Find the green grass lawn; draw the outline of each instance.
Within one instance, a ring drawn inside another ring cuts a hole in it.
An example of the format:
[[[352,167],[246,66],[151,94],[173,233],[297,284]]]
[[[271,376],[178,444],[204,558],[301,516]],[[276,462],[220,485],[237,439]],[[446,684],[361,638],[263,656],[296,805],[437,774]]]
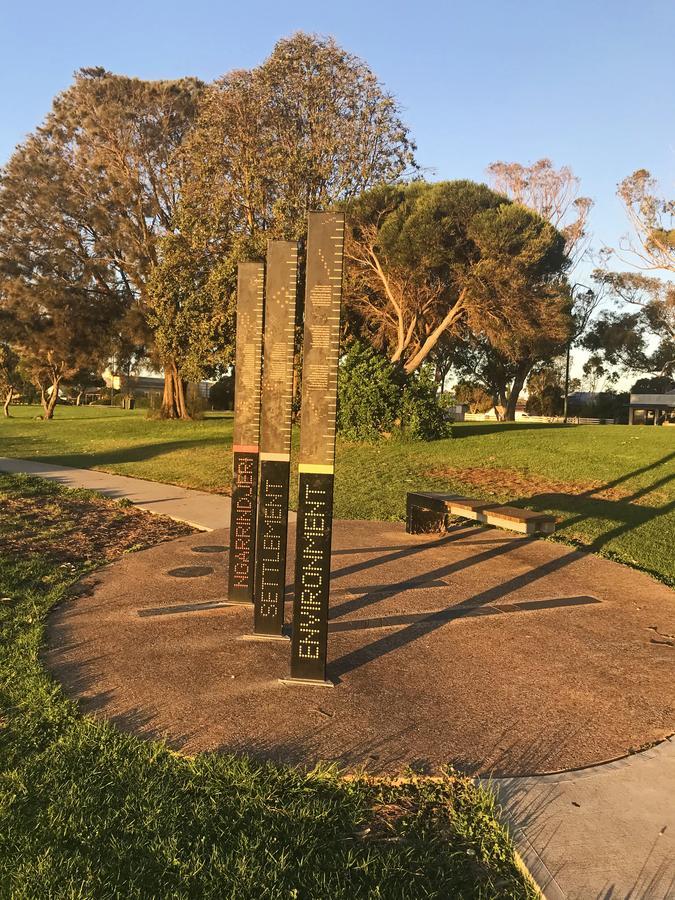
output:
[[[558,537],[643,569],[675,586],[675,429],[620,426],[555,426],[520,423],[505,425],[471,423],[454,427],[454,438],[430,443],[383,443],[371,445],[337,442],[336,515],[342,518],[398,519],[404,516],[406,490],[417,489],[445,490],[503,501],[514,501],[529,508],[551,512],[559,517]],[[14,407],[12,420],[0,421],[0,455],[44,459],[63,464],[93,468],[213,491],[230,490],[232,415],[213,416],[192,424],[146,420],[143,412],[129,412],[101,407],[58,407],[54,422],[37,421],[38,407]]]
[[[351,898],[535,898],[535,894],[515,864],[512,847],[496,818],[492,798],[467,779],[450,775],[439,782],[414,777],[403,783],[355,778],[350,780],[327,768],[311,772],[220,754],[185,757],[156,742],[145,742],[88,716],[82,717],[42,667],[39,659],[48,609],[64,600],[77,577],[101,563],[137,546],[139,536],[148,544],[169,537],[177,525],[81,491],[73,492],[39,479],[0,474],[0,741],[0,897],[10,900],[153,898]],[[138,446],[148,447],[161,430],[134,418],[123,421],[122,431],[136,435]],[[83,436],[84,417],[78,426],[65,422],[46,426],[54,437],[79,430],[80,440],[103,442],[103,431]],[[225,424],[186,427],[182,435],[222,435]],[[168,427],[164,436],[180,433]]]

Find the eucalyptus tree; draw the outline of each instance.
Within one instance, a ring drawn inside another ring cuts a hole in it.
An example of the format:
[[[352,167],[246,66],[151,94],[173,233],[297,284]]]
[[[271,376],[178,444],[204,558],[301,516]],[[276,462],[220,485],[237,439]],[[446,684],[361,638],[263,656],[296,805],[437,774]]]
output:
[[[25,355],[41,379],[52,377],[52,396],[69,372],[91,365],[118,343],[152,346],[147,320],[147,283],[157,259],[158,240],[173,229],[174,212],[180,196],[181,172],[175,154],[193,123],[202,86],[196,79],[151,82],[115,75],[97,67],[77,72],[73,85],[57,97],[43,124],[18,147],[3,171],[0,186],[0,288],[3,306],[15,317]],[[169,374],[165,407],[166,415],[176,415],[176,396],[183,390],[173,358],[159,360]],[[35,316],[36,327],[31,329],[27,309]]]
[[[160,257],[151,277],[148,293],[155,346],[161,356],[170,355],[180,371],[192,378],[220,372],[232,358],[234,307],[237,261],[263,256],[268,238],[298,239],[304,237],[308,211],[325,209],[378,183],[394,181],[415,170],[414,150],[395,98],[385,90],[365,62],[341,49],[333,40],[300,33],[278,42],[268,59],[256,68],[231,72],[203,90],[194,127],[177,155],[182,179],[181,198],[173,232],[160,240]]]
[[[452,357],[452,368],[461,381],[479,388],[490,398],[498,420],[514,421],[518,401],[526,381],[537,367],[548,364],[564,350],[565,317],[561,321],[559,312],[553,316],[552,329],[542,329],[536,337],[527,342],[516,341],[509,351],[494,347],[484,334],[477,334],[465,327],[451,339]]]
[[[399,103],[382,85],[364,61],[340,48],[333,39],[299,33],[278,41],[268,59],[255,69],[230,72],[205,90],[195,128],[185,146],[189,176],[185,202],[194,210],[193,218],[209,225],[210,238],[223,240],[229,253],[238,240],[249,250],[252,242],[261,251],[266,237],[300,238],[304,235],[307,211],[325,209],[340,200],[351,198],[376,184],[392,182],[415,170],[414,145],[402,120]]]
[[[613,272],[598,269],[593,275],[597,285],[613,303],[613,307],[602,311],[584,339],[585,348],[590,350],[599,363],[617,372],[650,373],[668,375],[675,372],[675,284],[640,272]]]
[[[633,235],[624,237],[618,250],[607,250],[607,261],[615,254],[639,270],[615,273],[606,268],[596,270],[594,277],[614,301],[614,308],[603,313],[587,337],[586,344],[600,361],[624,371],[659,373],[665,375],[675,371],[675,222],[675,200],[662,195],[655,180],[647,170],[641,169],[624,179],[617,189],[634,231]]]
[[[0,341],[0,396],[3,406],[3,413],[6,418],[10,416],[9,407],[22,380],[19,368],[20,359],[18,355],[8,343]]]
[[[86,208],[81,190],[77,191],[69,178],[66,143],[57,143],[40,130],[18,148],[2,172],[0,183],[0,308],[4,328],[20,357],[24,371],[40,392],[46,419],[52,419],[63,381],[84,365],[104,360],[110,348],[112,322],[122,319],[124,307],[123,292],[105,262],[98,257],[81,226]]]
[[[635,233],[633,240],[629,237],[623,240],[622,250],[629,252],[632,260],[640,269],[675,273],[675,198],[668,198],[662,195],[654,178],[647,169],[639,169],[623,180],[618,187],[618,195],[624,205],[627,215]]]
[[[515,162],[508,163],[500,161],[491,164],[487,170],[492,184],[497,191],[504,194],[514,201],[533,210],[553,225],[565,237],[565,251],[573,265],[583,257],[589,248],[590,240],[588,221],[593,204],[591,198],[580,195],[580,180],[568,165],[556,169],[550,159],[543,158],[528,166]]]
[[[512,417],[517,399],[532,365],[566,339],[570,326],[569,290],[564,273],[568,265],[564,236],[540,216],[481,185],[466,181],[432,183],[416,182],[371,190],[349,205],[346,294],[352,327],[382,349],[409,374],[415,371],[447,341],[457,341],[457,348],[474,355],[479,351],[484,363],[502,380],[492,392],[505,417]],[[467,359],[466,374],[472,374]]]

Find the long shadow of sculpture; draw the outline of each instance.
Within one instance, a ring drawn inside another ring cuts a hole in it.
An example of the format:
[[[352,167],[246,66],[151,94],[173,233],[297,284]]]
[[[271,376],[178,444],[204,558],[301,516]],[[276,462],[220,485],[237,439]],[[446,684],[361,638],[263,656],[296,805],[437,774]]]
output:
[[[652,492],[665,487],[675,478],[674,473],[667,473],[649,485],[641,487],[619,502],[596,499],[593,495],[615,488],[634,478],[659,468],[675,459],[675,450],[661,459],[578,495],[553,495],[568,503],[572,516],[561,524],[562,528],[579,523],[595,513],[579,511],[579,499],[585,499],[596,510],[599,503],[607,516],[620,523],[599,536],[584,549],[594,552],[601,551],[609,541],[631,529],[637,516],[639,524],[667,514],[675,508],[675,499],[658,508],[640,506],[635,502]],[[395,633],[384,636],[335,660],[330,667],[331,675],[338,678],[371,661],[403,647],[460,617],[462,605],[453,604],[445,609],[424,614],[400,629],[401,622],[391,621],[391,627],[400,627]],[[561,570],[582,557],[580,551],[571,550],[566,554],[506,580],[500,585],[489,588],[464,601],[464,607],[477,616],[479,608]],[[513,549],[533,542],[535,538],[514,539],[485,551],[431,570],[425,573],[425,582],[440,579],[461,570],[507,553]],[[332,607],[331,613],[332,620],[383,600],[416,585],[408,579],[391,585],[390,590],[355,598]],[[391,559],[409,555],[407,550],[387,557],[370,560],[334,572],[333,577],[350,574]],[[435,542],[434,547],[442,546],[442,541],[459,540],[466,532],[460,529],[457,533]],[[534,500],[552,496],[542,495],[538,498],[528,498],[527,505],[534,505]],[[411,552],[420,551],[426,545],[417,545]],[[545,507],[550,508],[548,500]]]
[[[461,618],[455,614],[463,608],[471,611],[473,615],[479,615],[479,608],[507,596],[512,592],[535,582],[564,568],[572,562],[581,558],[580,551],[572,550],[563,556],[549,561],[527,572],[514,576],[498,586],[489,588],[464,601],[464,605],[454,604],[441,611],[432,611],[392,634],[386,635],[335,660],[330,666],[331,675],[338,678],[369,662],[403,647],[450,623],[455,618]],[[459,567],[466,567],[475,563],[480,558],[485,559],[496,555],[494,549],[491,554],[478,554],[468,560],[435,569],[428,574],[428,578],[438,578],[451,573]],[[388,596],[392,596],[404,589],[406,583],[402,581],[400,585],[393,585]],[[512,546],[496,549],[500,552],[506,552],[516,546],[522,547],[524,541],[514,541]],[[381,600],[385,595],[379,594],[376,600]]]
[[[675,511],[675,498],[659,506],[648,505],[640,502],[656,491],[663,491],[675,481],[675,465],[650,484],[641,486],[617,499],[607,499],[599,495],[618,488],[634,478],[675,462],[675,450],[659,460],[603,484],[574,495],[559,493],[541,493],[513,503],[516,505],[526,505],[540,511],[548,510],[568,513],[568,517],[558,523],[559,529],[569,529],[589,519],[609,521],[617,523],[596,536],[593,540],[584,543],[584,548],[591,552],[602,552],[610,542],[629,533],[636,528],[650,523]]]

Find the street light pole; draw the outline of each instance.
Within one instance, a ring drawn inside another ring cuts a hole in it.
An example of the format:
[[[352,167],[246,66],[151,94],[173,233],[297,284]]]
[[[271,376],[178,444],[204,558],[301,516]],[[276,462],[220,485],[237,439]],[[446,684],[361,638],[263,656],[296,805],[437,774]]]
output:
[[[563,420],[564,424],[568,424],[568,406],[571,358],[571,349],[573,342],[579,338],[586,328],[593,307],[589,304],[581,323],[577,323],[577,327],[572,332],[567,340],[564,397],[564,411]],[[575,290],[584,288],[587,297],[597,296],[589,286],[579,283],[575,283],[571,289],[572,308],[574,306],[575,296]],[[574,313],[572,313],[573,318],[574,320]]]
[[[569,392],[570,370],[570,362],[572,338],[567,341],[566,356],[565,381],[564,392],[564,400],[563,423],[568,424],[568,400]]]

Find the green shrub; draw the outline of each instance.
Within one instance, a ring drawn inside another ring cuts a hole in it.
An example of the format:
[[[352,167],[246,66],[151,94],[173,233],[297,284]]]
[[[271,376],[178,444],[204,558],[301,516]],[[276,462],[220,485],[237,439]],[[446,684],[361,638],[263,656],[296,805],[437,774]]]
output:
[[[224,374],[216,383],[211,386],[209,393],[209,400],[213,409],[220,410],[232,410],[234,407],[234,378],[233,374]]]
[[[427,441],[450,436],[451,430],[445,405],[437,391],[437,386],[431,368],[424,366],[420,371],[409,377],[404,385],[401,398],[399,433],[409,439]]]
[[[398,370],[383,356],[371,348],[355,342],[350,347],[340,364],[338,379],[338,431],[348,438],[358,440],[370,440],[378,438],[381,434],[391,432],[395,426],[402,389],[402,379]]]
[[[401,368],[369,346],[354,341],[341,361],[338,380],[338,431],[347,439],[373,441],[384,435],[407,439],[430,440],[448,435],[450,427],[436,391],[436,386],[430,371],[424,370],[406,378]]]

